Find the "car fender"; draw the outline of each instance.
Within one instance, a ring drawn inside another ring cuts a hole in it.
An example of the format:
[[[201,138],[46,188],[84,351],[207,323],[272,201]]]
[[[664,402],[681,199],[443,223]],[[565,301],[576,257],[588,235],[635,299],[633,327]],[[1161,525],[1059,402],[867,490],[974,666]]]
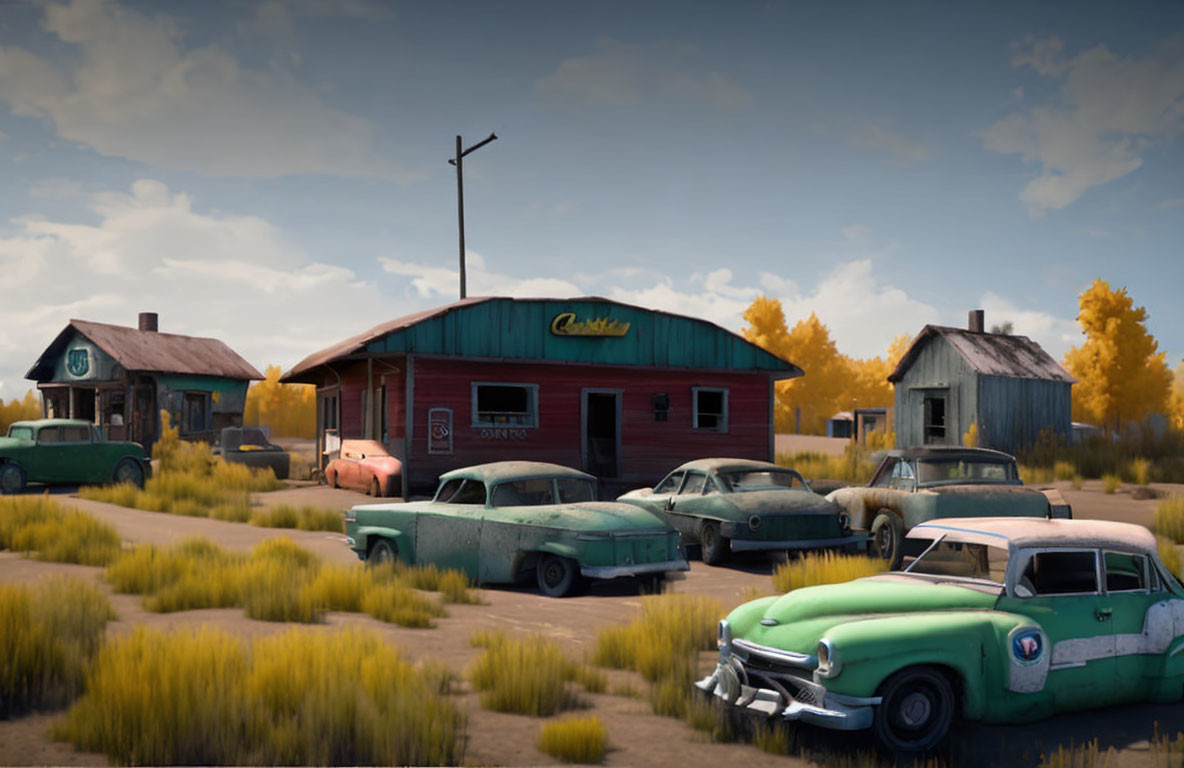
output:
[[[354,533],[355,542],[352,548],[360,552],[368,552],[374,541],[379,538],[387,539],[393,542],[396,546],[399,559],[409,563],[414,563],[415,557],[415,546],[414,536],[399,529],[382,526],[359,526]]]

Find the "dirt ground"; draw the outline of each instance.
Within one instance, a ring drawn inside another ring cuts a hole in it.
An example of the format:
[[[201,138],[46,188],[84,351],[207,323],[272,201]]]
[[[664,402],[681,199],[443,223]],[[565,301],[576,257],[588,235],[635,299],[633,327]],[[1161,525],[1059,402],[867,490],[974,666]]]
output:
[[[412,658],[437,657],[462,674],[479,653],[469,646],[469,637],[476,629],[502,629],[509,633],[539,632],[558,640],[574,658],[590,650],[598,627],[628,620],[641,604],[634,585],[626,581],[597,584],[586,596],[558,600],[545,598],[528,589],[483,589],[485,605],[453,606],[433,630],[414,630],[388,625],[361,614],[332,613],[316,632],[351,624],[372,627]],[[1144,705],[1066,715],[1019,727],[960,726],[951,738],[951,765],[1014,765],[1038,763],[1041,752],[1098,738],[1101,747],[1120,750],[1119,765],[1151,765],[1148,741],[1155,722],[1174,731],[1184,722],[1183,708]],[[588,712],[599,716],[608,731],[610,748],[605,765],[665,765],[693,768],[743,762],[751,767],[811,765],[801,758],[769,755],[747,744],[713,744],[680,721],[654,715],[645,700],[605,694],[585,696]],[[55,493],[55,497],[113,525],[126,542],[168,544],[193,535],[207,536],[229,550],[246,551],[267,538],[286,536],[331,562],[360,564],[337,533],[282,530],[132,510]],[[542,719],[485,711],[467,688],[455,698],[470,715],[466,763],[476,765],[550,765],[558,763],[534,747]],[[246,636],[285,631],[293,625],[248,620],[239,609],[216,609],[157,615],[144,611],[137,596],[110,594],[118,619],[110,624],[107,632],[114,637],[138,625],[181,631],[208,624]],[[41,714],[0,723],[0,763],[8,765],[107,765],[103,755],[75,752],[71,746],[49,740],[48,730],[61,714]],[[669,585],[676,592],[711,595],[728,611],[752,588],[771,592],[771,562],[762,555],[752,555],[718,569],[693,561],[692,570]],[[1086,483],[1081,491],[1058,484],[1077,517],[1121,520],[1149,524],[1156,501],[1132,499],[1128,493],[1104,495],[1099,484]],[[38,562],[10,552],[0,552],[0,582],[31,582],[53,573],[70,573],[91,579],[108,591],[99,568]],[[285,503],[344,508],[371,500],[361,494],[314,485],[258,495],[255,502],[270,505]],[[801,727],[795,730],[796,748],[831,757],[873,748],[865,734],[838,734]],[[630,673],[609,671],[610,689],[628,680],[640,692],[645,685]],[[704,671],[710,668],[712,653],[701,658]],[[1184,493],[1184,486],[1163,488]]]

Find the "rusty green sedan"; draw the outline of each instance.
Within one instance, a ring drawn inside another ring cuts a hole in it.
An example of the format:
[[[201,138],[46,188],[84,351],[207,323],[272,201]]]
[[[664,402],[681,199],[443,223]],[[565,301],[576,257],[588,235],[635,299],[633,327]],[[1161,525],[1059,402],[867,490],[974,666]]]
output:
[[[559,597],[579,592],[590,581],[632,576],[651,589],[669,572],[689,570],[676,530],[653,514],[631,505],[596,501],[596,479],[589,474],[555,464],[519,461],[490,463],[455,470],[442,475],[434,498],[429,501],[354,506],[346,515],[345,526],[348,546],[365,562],[376,563],[394,559],[411,564],[428,564],[460,570],[478,584],[522,583],[534,579],[543,595]]]
[[[86,421],[62,419],[44,419],[14,422],[10,426],[6,437],[0,437],[0,493],[9,494],[21,492],[28,483],[58,484],[97,484],[125,482],[142,486],[151,469],[143,447],[137,443],[105,440],[96,428]]]

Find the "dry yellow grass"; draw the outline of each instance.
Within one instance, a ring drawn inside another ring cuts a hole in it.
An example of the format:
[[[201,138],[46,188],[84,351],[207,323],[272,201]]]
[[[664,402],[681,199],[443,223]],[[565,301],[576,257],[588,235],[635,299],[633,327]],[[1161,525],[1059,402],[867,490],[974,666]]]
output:
[[[602,762],[607,744],[607,733],[599,718],[593,716],[585,718],[566,718],[544,724],[541,728],[537,744],[540,750],[557,759],[569,763],[592,764]]]
[[[209,628],[194,633],[167,634],[142,628],[113,642],[100,653],[88,677],[88,690],[53,732],[81,749],[101,752],[120,764],[443,765],[461,762],[465,719],[438,691],[438,673],[424,674],[374,633],[354,630],[318,634],[300,630],[250,641]]]
[[[8,718],[32,709],[61,707],[81,692],[86,667],[101,645],[106,623],[115,616],[104,594],[94,585],[76,578],[58,577],[45,580],[31,587],[0,585],[0,689],[0,718]]]
[[[1179,544],[1184,544],[1184,496],[1174,495],[1160,501],[1154,515],[1153,529],[1156,533],[1169,539]]]
[[[806,553],[778,566],[772,576],[774,589],[782,593],[803,587],[846,582],[854,579],[877,574],[887,570],[887,564],[881,559],[858,555],[848,555],[827,551]]]
[[[120,540],[113,527],[77,510],[66,509],[47,495],[0,499],[0,548],[33,553],[36,558],[49,561],[76,563],[87,565],[105,565],[116,557],[120,550]]]

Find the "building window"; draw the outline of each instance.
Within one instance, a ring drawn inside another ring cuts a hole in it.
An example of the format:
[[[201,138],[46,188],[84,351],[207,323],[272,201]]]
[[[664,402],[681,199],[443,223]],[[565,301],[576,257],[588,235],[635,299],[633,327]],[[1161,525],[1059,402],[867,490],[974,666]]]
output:
[[[538,423],[538,384],[527,384],[484,382],[472,382],[472,427],[536,427]]]
[[[943,394],[937,396],[926,396],[923,401],[924,435],[924,443],[946,443],[946,398]]]
[[[719,388],[692,387],[693,401],[693,428],[721,432],[728,432],[728,390]]]

